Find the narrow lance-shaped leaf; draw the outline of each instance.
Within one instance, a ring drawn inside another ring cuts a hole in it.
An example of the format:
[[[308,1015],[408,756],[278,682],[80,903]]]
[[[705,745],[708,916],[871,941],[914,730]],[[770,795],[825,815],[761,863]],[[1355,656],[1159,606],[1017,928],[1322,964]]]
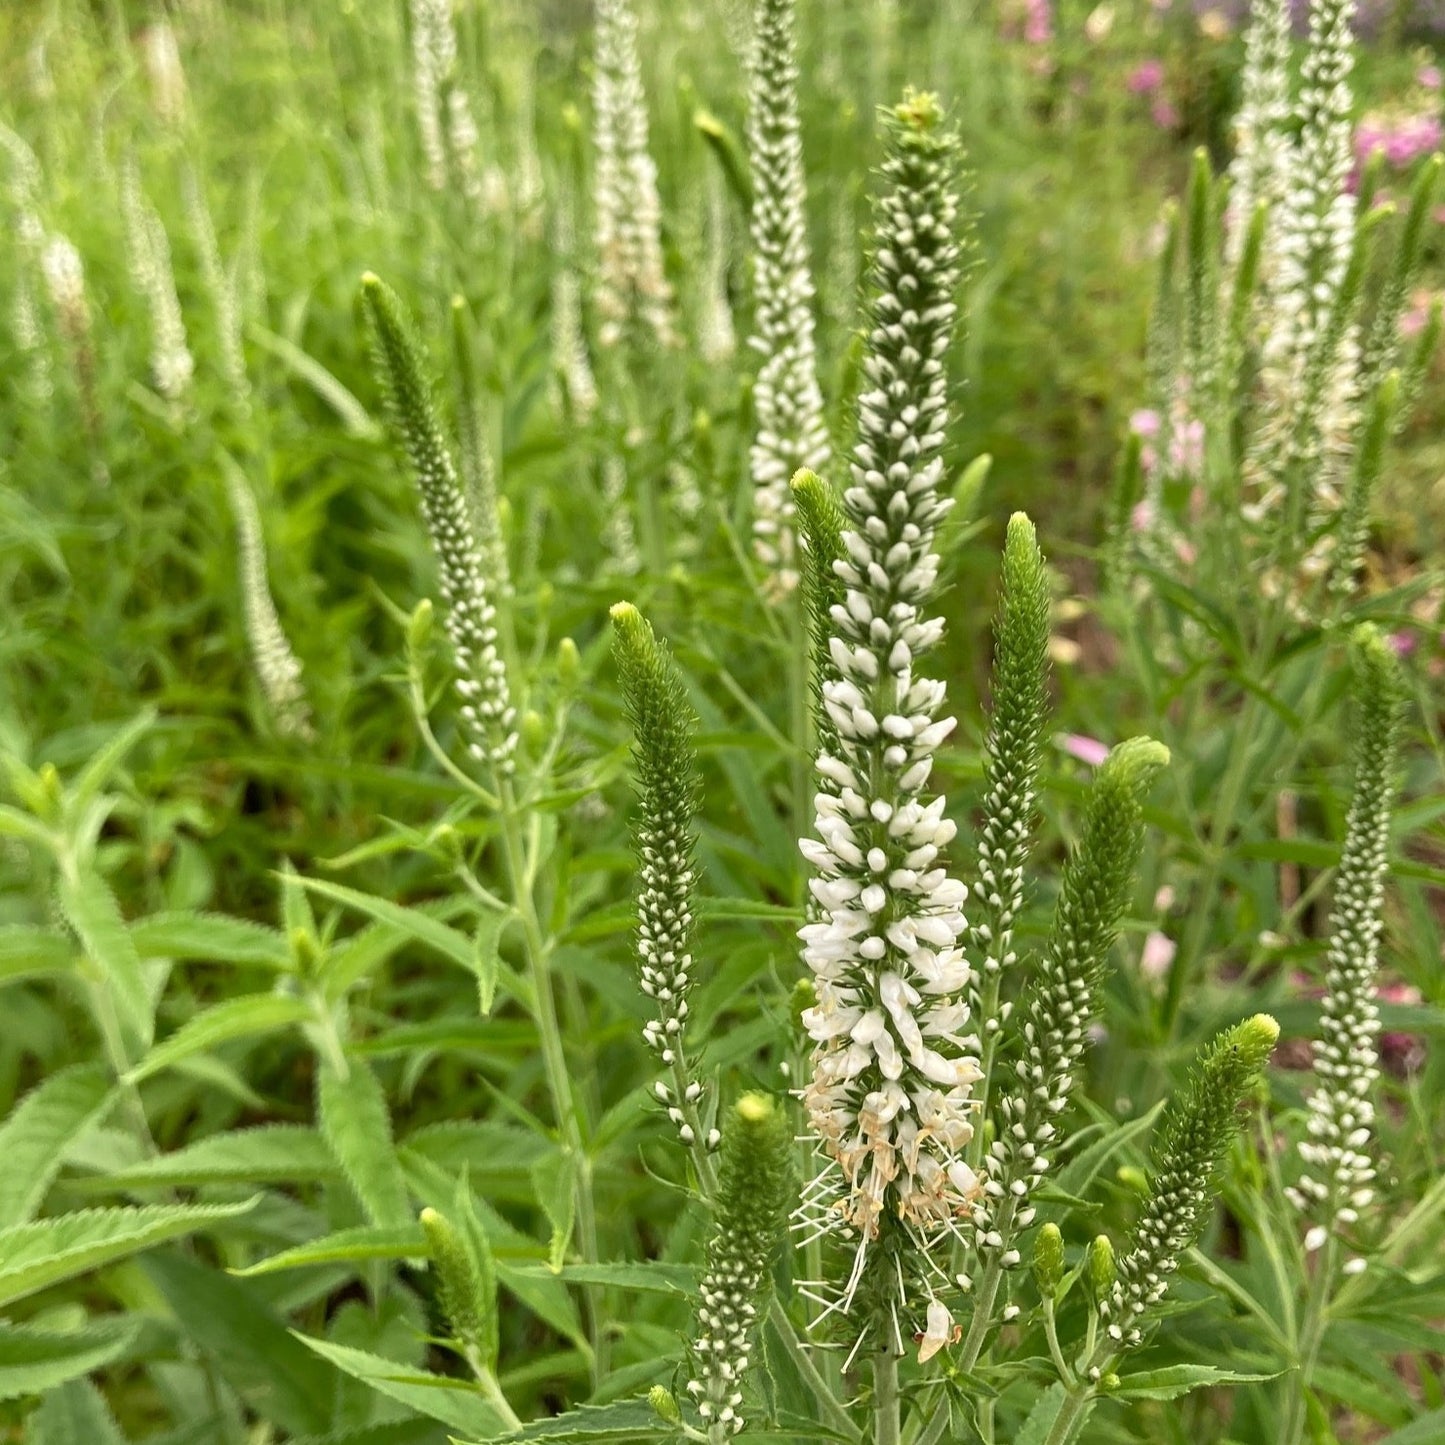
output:
[[[335,1160],[348,1179],[372,1222],[383,1228],[399,1228],[412,1224],[405,1181],[397,1161],[385,1095],[370,1068],[360,1059],[350,1057],[344,1077],[328,1065],[319,1069],[317,1101],[320,1127]]]

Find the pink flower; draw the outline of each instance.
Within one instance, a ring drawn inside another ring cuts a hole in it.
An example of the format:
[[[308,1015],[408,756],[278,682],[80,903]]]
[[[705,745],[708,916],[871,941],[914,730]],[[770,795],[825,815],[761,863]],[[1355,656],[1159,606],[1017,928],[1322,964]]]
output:
[[[1160,430],[1161,420],[1158,412],[1151,409],[1141,409],[1135,411],[1130,418],[1129,424],[1130,430],[1144,438],[1152,438],[1157,436]]]
[[[1159,98],[1151,108],[1151,116],[1154,122],[1160,129],[1173,130],[1180,125],[1180,116],[1177,110],[1167,99]]]
[[[1091,766],[1100,766],[1107,758],[1110,752],[1108,745],[1096,739],[1082,735],[1069,733],[1061,735],[1060,744],[1065,752],[1082,762]]]
[[[1026,6],[1023,38],[1028,44],[1039,45],[1048,43],[1053,37],[1052,15],[1049,0],[1025,0]]]
[[[1421,67],[1417,73],[1416,80],[1420,86],[1428,90],[1437,91],[1441,88],[1442,78],[1440,69],[1434,65],[1426,65]]]
[[[1146,937],[1140,957],[1140,970],[1145,979],[1156,980],[1162,978],[1167,972],[1177,952],[1177,945],[1159,930],[1152,930]]]
[[[1387,642],[1397,656],[1404,657],[1411,655],[1416,649],[1418,642],[1416,635],[1411,631],[1403,629],[1392,633],[1387,636]]]
[[[1159,88],[1164,79],[1164,67],[1159,59],[1149,59],[1138,65],[1128,78],[1126,84],[1130,92],[1136,94],[1147,94]]]
[[[1154,519],[1154,506],[1147,498],[1136,503],[1131,512],[1131,527],[1133,531],[1142,533],[1147,532],[1151,529]]]

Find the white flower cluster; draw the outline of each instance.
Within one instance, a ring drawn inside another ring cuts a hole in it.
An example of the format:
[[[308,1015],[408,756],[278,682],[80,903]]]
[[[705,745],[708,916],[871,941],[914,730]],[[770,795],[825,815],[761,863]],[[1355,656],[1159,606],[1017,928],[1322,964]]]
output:
[[[168,236],[161,220],[145,196],[133,155],[123,163],[120,180],[120,194],[132,281],[149,308],[151,331],[151,372],[156,389],[169,401],[178,401],[185,395],[194,373],[194,362],[188,345],[184,319],[175,280]]]
[[[1348,187],[1353,166],[1351,75],[1354,63],[1353,21],[1357,0],[1313,0],[1298,108],[1300,131],[1282,183],[1276,214],[1267,231],[1263,265],[1269,288],[1261,377],[1266,421],[1257,445],[1258,491],[1246,515],[1258,520],[1288,504],[1290,487],[1308,487],[1308,502],[1298,521],[1317,526],[1339,508],[1345,466],[1358,418],[1359,339],[1354,319],[1339,316],[1340,297],[1355,240],[1355,200]],[[1315,548],[1305,567],[1315,573],[1327,566],[1329,548]]]
[[[308,741],[312,735],[310,715],[302,679],[302,669],[277,614],[270,589],[261,521],[251,488],[238,468],[227,468],[226,483],[237,530],[239,567],[246,632],[259,685],[280,734]]]
[[[410,0],[414,101],[428,184],[435,191],[445,190],[452,175],[453,164],[464,193],[475,203],[482,199],[483,181],[479,159],[479,134],[466,90],[456,79],[458,47],[450,0]]]
[[[150,88],[153,107],[161,123],[176,130],[185,122],[187,110],[187,86],[175,30],[167,20],[161,19],[147,26],[139,35],[139,47],[142,65]]]
[[[73,341],[85,339],[90,329],[90,316],[86,293],[84,267],[79,252],[69,239],[55,233],[46,240],[40,254],[40,268],[47,295],[56,312],[63,330]]]
[[[554,362],[559,371],[567,403],[576,417],[584,421],[595,411],[598,401],[598,392],[588,353],[581,312],[580,288],[573,258],[575,239],[570,211],[564,208],[559,213],[556,224],[556,256],[551,289],[551,334]]]
[[[672,293],[664,271],[661,240],[661,210],[656,167],[649,150],[647,113],[638,44],[638,20],[630,0],[597,0],[594,108],[596,226],[599,261],[596,301],[601,320],[600,339],[604,345],[615,345],[634,322],[646,324],[660,345],[671,346],[675,340],[671,314]]]
[[[1308,1101],[1308,1138],[1299,1144],[1300,1155],[1308,1169],[1288,1192],[1292,1203],[1315,1223],[1306,1236],[1306,1248],[1318,1249],[1338,1226],[1352,1224],[1372,1199],[1376,1168],[1373,1156],[1374,1088],[1379,1076],[1377,1040],[1380,1027],[1375,992],[1383,923],[1382,912],[1393,785],[1392,774],[1400,724],[1396,666],[1386,643],[1375,635],[1362,645],[1358,671],[1364,688],[1356,778],[1336,887],[1319,1036],[1313,1043],[1313,1068],[1320,1084]]]
[[[1246,34],[1241,104],[1235,123],[1236,152],[1229,169],[1230,184],[1225,255],[1231,268],[1238,265],[1255,208],[1263,201],[1276,214],[1284,199],[1283,188],[1292,169],[1293,143],[1289,133],[1292,110],[1290,87],[1291,11],[1289,0],[1256,0]]]
[[[701,1358],[707,1378],[690,1380],[688,1389],[698,1400],[698,1411],[707,1427],[717,1426],[728,1435],[740,1432],[745,1423],[738,1411],[744,1400],[740,1383],[750,1363],[750,1335],[756,1323],[756,1307],[753,1301],[759,1283],[749,1270],[749,1261],[724,1252],[699,1284],[698,1323],[702,1330],[693,1347]]]
[[[754,551],[772,571],[778,592],[792,591],[798,579],[790,480],[801,467],[822,473],[831,454],[817,372],[812,306],[814,298],[806,226],[806,188],[797,95],[798,75],[795,48],[795,0],[759,0],[752,51],[748,136],[753,181],[752,236],[756,312],[751,345],[763,359],[754,390],[756,430],[750,454],[754,496]]]
[[[728,291],[730,243],[727,209],[722,181],[715,168],[708,172],[705,197],[705,283],[699,327],[699,353],[708,364],[718,364],[730,359],[736,351],[736,337]]]
[[[824,706],[837,736],[836,754],[820,754],[815,838],[802,841],[820,917],[800,932],[818,998],[803,1020],[815,1044],[814,1073],[804,1095],[812,1126],[842,1176],[841,1218],[859,1237],[845,1308],[862,1275],[865,1253],[886,1215],[929,1233],[950,1225],[975,1189],[975,1179],[959,1154],[972,1136],[972,1085],[980,1075],[967,1038],[969,968],[960,945],[966,888],[948,874],[942,855],[957,829],[944,815],[944,798],[926,795],[935,751],[955,725],[942,711],[945,685],[915,672],[917,660],[942,637],[943,621],[925,613],[937,583],[934,532],[950,504],[939,496],[946,411],[945,356],[955,316],[959,266],[950,138],[932,131],[938,116],[925,97],[902,109],[878,215],[874,305],[851,486],[844,495],[846,556],[836,565],[846,596],[833,610],[832,676],[823,683]]]

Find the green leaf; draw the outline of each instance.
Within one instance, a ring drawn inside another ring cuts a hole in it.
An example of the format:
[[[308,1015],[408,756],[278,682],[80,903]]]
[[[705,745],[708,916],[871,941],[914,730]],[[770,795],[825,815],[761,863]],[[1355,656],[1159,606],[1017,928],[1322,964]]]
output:
[[[299,878],[299,882],[311,892],[361,912],[376,921],[393,927],[406,936],[429,947],[479,977],[479,946],[463,932],[416,908],[412,908],[329,881],[311,878]],[[504,921],[509,915],[493,915]]]
[[[138,1053],[148,1049],[154,1037],[154,1010],[152,997],[144,976],[141,960],[112,891],[98,873],[88,869],[73,877],[62,874],[58,888],[60,906],[76,932],[87,957],[98,972],[102,986],[109,992],[129,1045]]]
[[[413,1222],[406,1183],[395,1152],[390,1118],[384,1093],[366,1062],[352,1057],[344,1077],[328,1066],[321,1070],[318,1081],[318,1113],[321,1130],[334,1158],[351,1184],[373,1224],[386,1228],[408,1228]]]
[[[277,970],[289,970],[292,956],[280,931],[249,920],[195,911],[177,911],[157,914],[137,920],[130,925],[131,938],[141,958],[164,958],[261,966]]]
[[[479,1009],[482,1016],[487,1018],[491,1014],[502,969],[499,942],[511,915],[493,913],[484,916],[479,922],[473,942],[474,959],[472,967],[478,981]]]
[[[320,362],[292,341],[257,324],[247,326],[247,335],[263,349],[278,359],[290,372],[308,385],[325,404],[331,408],[348,432],[354,436],[374,440],[382,436],[382,429],[371,417],[364,406],[346,386]]]
[[[339,1231],[280,1252],[248,1266],[228,1271],[237,1278],[250,1278],[292,1269],[328,1264],[424,1257],[430,1252],[421,1228],[400,1229],[378,1228],[368,1226]]]
[[[1055,1383],[1045,1390],[1035,1403],[1014,1441],[1014,1445],[1044,1445],[1066,1398],[1066,1392],[1062,1383]]]
[[[108,1112],[115,1095],[108,1071],[100,1064],[82,1064],[61,1071],[44,1080],[17,1105],[0,1129],[0,1229],[25,1222],[35,1215],[62,1163],[69,1145]]]
[[[259,1195],[241,1204],[131,1207],[83,1211],[0,1230],[0,1304],[10,1303],[58,1282],[95,1269],[164,1242],[245,1213],[255,1205]]]
[[[586,1406],[553,1418],[536,1422],[501,1438],[509,1442],[544,1440],[560,1445],[566,1442],[585,1442],[598,1440],[641,1441],[672,1439],[677,1435],[675,1429],[663,1423],[647,1400],[631,1400],[595,1407]]]
[[[54,930],[19,924],[0,926],[0,983],[71,971],[75,960],[74,950],[69,940]]]
[[[90,1181],[92,1187],[133,1189],[139,1187],[192,1187],[209,1184],[315,1183],[335,1177],[339,1173],[318,1131],[304,1126],[270,1125],[215,1135],[175,1151],[149,1159],[100,1180]]]
[[[514,1274],[557,1279],[570,1283],[691,1297],[696,1287],[696,1272],[687,1266],[658,1262],[635,1263],[568,1264],[556,1269],[540,1265],[514,1267]]]
[[[128,1349],[140,1331],[140,1323],[129,1318],[102,1319],[81,1329],[66,1332],[46,1330],[0,1322],[0,1401],[41,1394],[107,1365]]]
[[[1118,1389],[1110,1392],[1110,1398],[1144,1399],[1166,1401],[1180,1397],[1199,1387],[1241,1383],[1259,1383],[1277,1378],[1280,1372],[1266,1373],[1247,1373],[1201,1364],[1178,1364],[1156,1370],[1141,1372],[1124,1377]]]
[[[1445,1409],[1437,1409],[1417,1418],[1388,1436],[1378,1441],[1378,1445],[1437,1445],[1440,1440],[1445,1439]]]
[[[100,1392],[87,1380],[72,1380],[51,1391],[31,1418],[27,1445],[126,1445]]]
[[[252,1035],[269,1033],[310,1019],[313,1011],[303,999],[285,994],[269,993],[237,997],[215,1005],[196,1015],[148,1053],[125,1077],[126,1083],[135,1084],[198,1053],[207,1052],[221,1043]]]
[[[339,1369],[392,1400],[458,1430],[494,1439],[504,1426],[501,1415],[472,1386],[462,1381],[410,1370],[393,1361],[357,1349],[293,1332],[293,1337]]]
[[[332,1428],[331,1408],[341,1382],[335,1371],[297,1343],[258,1285],[237,1280],[176,1251],[162,1251],[147,1257],[142,1266],[178,1319],[188,1342],[212,1358],[226,1381],[256,1413],[291,1434],[322,1433]]]

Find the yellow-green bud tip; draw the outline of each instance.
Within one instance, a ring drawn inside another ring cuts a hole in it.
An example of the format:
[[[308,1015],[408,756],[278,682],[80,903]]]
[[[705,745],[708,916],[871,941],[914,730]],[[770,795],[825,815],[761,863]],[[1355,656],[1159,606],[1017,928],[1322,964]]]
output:
[[[682,1420],[681,1412],[676,1400],[669,1390],[660,1385],[655,1385],[649,1390],[648,1400],[655,1413],[666,1423],[674,1425],[680,1424]]]
[[[761,1093],[753,1092],[744,1095],[739,1099],[735,1107],[739,1119],[746,1124],[757,1125],[765,1123],[773,1116],[776,1106],[771,1096]]]
[[[380,287],[382,283],[378,275],[374,271],[366,270],[361,277],[361,284],[362,288],[369,291]]]
[[[943,111],[935,93],[914,91],[911,87],[905,91],[904,100],[894,109],[897,118],[914,129],[921,131],[932,129],[942,117]]]
[[[1241,1036],[1247,1036],[1251,1043],[1256,1043],[1261,1049],[1272,1050],[1279,1038],[1280,1027],[1276,1019],[1268,1014],[1260,1013],[1249,1018],[1240,1027]]]
[[[612,605],[609,611],[610,618],[616,624],[622,625],[640,617],[637,609],[633,603],[621,601]]]
[[[426,1207],[420,1212],[419,1221],[424,1228],[434,1227],[441,1222],[441,1217],[436,1210],[430,1207]]]

